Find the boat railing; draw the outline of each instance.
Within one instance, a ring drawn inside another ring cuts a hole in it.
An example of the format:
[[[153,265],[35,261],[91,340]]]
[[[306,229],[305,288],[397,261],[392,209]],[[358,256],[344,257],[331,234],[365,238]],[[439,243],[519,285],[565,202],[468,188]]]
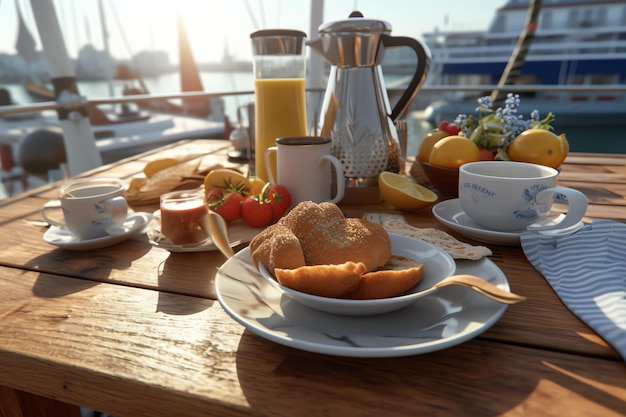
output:
[[[596,92],[600,93],[613,92],[626,92],[626,85],[622,84],[588,85],[506,85],[502,86],[490,85],[436,85],[431,85],[425,86],[419,91],[438,92],[465,91],[469,92],[496,91],[509,91],[517,93],[538,92]]]
[[[567,55],[599,55],[604,56],[608,55],[621,54],[623,55],[626,47],[626,41],[616,41],[609,44],[601,41],[589,41],[584,43],[578,42],[543,43],[537,42],[533,44],[532,49],[533,55],[556,55],[560,56]],[[486,45],[464,45],[462,49],[445,46],[440,47],[432,53],[439,59],[448,59],[453,58],[460,61],[465,58],[470,59],[474,62],[477,57],[495,57],[510,56],[512,50],[515,46],[515,41],[513,38],[510,43],[499,45],[490,44]]]
[[[61,103],[55,101],[51,101],[23,104],[17,104],[0,106],[0,115],[6,115],[53,110],[64,109],[71,110],[81,105],[88,104],[97,106],[101,105],[146,102],[157,100],[169,100],[189,98],[204,97],[210,98],[217,97],[244,95],[252,95],[255,91],[217,92],[199,92],[183,92],[168,94],[142,94],[101,98],[94,98],[86,99],[79,97],[72,101],[65,101]]]
[[[53,101],[23,104],[16,104],[0,106],[0,116],[64,109],[71,110],[86,103],[96,106],[114,104],[133,103],[156,100],[170,100],[203,97],[214,98],[237,96],[254,95],[254,91],[243,90],[241,91],[217,92],[180,92],[168,94],[146,94],[86,99],[82,98],[72,101],[59,102]],[[502,86],[492,85],[433,85],[424,85],[419,92],[427,93],[464,92],[509,91],[517,93],[537,92],[560,93],[564,92],[579,93],[626,93],[626,85],[622,84],[590,85],[506,85]],[[401,88],[389,88],[390,93],[400,93],[405,91]],[[323,93],[324,89],[310,89],[307,91],[318,94]]]

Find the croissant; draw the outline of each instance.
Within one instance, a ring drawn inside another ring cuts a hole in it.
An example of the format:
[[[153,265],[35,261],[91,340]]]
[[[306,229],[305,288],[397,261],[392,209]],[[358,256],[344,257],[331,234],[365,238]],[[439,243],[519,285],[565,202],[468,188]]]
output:
[[[293,289],[314,295],[360,299],[383,298],[398,295],[415,285],[423,277],[423,265],[407,258],[392,257],[390,237],[382,225],[358,218],[346,218],[334,203],[316,203],[308,201],[299,204],[277,223],[270,226],[254,237],[250,243],[250,251],[256,266],[260,262],[275,276],[279,283]]]

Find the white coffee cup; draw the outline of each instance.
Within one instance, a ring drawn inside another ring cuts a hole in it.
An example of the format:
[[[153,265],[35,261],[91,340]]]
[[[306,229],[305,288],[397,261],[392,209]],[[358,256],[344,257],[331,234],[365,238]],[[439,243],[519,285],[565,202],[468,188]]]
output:
[[[558,173],[556,169],[541,165],[520,162],[504,161],[486,161],[463,164],[459,170],[459,199],[463,211],[477,223],[489,229],[497,231],[538,230],[549,230],[565,228],[576,225],[584,216],[589,202],[582,192],[569,188],[556,186]],[[568,214],[559,222],[541,225],[536,223],[550,214],[552,203],[555,198],[566,198],[568,203]]]
[[[84,240],[102,237],[117,229],[121,228],[127,218],[128,208],[125,196],[125,186],[119,179],[105,178],[89,178],[83,179],[71,180],[61,185],[59,192],[59,199],[50,201],[43,206],[41,212],[43,217],[49,224],[66,228],[77,237]],[[58,214],[62,209],[62,215]]]
[[[284,186],[290,194],[292,199],[292,207],[303,201],[312,201],[317,203],[326,202],[338,203],[343,199],[345,188],[342,164],[337,158],[331,155],[331,138],[310,136],[312,137],[288,137],[276,139],[277,146],[268,148],[265,153],[265,166],[270,168],[270,157],[272,153],[276,153],[277,179],[269,168],[267,173],[270,183]],[[333,185],[332,170],[334,166],[336,190],[335,195],[331,196]]]

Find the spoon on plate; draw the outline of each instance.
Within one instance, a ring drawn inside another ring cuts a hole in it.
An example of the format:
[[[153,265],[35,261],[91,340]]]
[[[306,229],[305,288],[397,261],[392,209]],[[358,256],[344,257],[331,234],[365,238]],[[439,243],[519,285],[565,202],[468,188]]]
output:
[[[210,236],[212,240],[225,257],[229,258],[235,254],[230,246],[228,235],[226,222],[224,220],[220,215],[210,210],[203,217],[200,224],[206,233]]]
[[[470,289],[496,301],[507,304],[514,304],[525,300],[526,297],[515,294],[502,289],[476,276],[463,274],[448,277],[429,288],[421,291],[428,291],[432,289],[453,285],[459,285]]]

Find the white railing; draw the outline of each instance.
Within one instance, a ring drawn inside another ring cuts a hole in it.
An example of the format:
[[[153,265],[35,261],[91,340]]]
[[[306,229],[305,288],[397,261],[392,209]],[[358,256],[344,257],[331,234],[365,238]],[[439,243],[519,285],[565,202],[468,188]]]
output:
[[[572,92],[619,93],[626,92],[626,85],[620,84],[612,84],[608,85],[513,85],[499,87],[494,85],[431,85],[423,86],[420,92],[429,92],[433,93],[462,91],[469,92],[499,91],[530,92]],[[241,95],[254,95],[254,91],[238,91],[234,92],[183,92],[168,94],[148,94],[102,98],[88,99],[87,102],[94,105],[100,105],[130,103],[135,103],[145,101],[178,99],[198,97],[223,97]],[[6,115],[53,110],[70,107],[74,107],[79,103],[70,103],[60,104],[54,101],[36,103],[0,106],[0,115]],[[403,92],[402,88],[390,88],[389,92]],[[323,89],[310,90],[321,94]]]

